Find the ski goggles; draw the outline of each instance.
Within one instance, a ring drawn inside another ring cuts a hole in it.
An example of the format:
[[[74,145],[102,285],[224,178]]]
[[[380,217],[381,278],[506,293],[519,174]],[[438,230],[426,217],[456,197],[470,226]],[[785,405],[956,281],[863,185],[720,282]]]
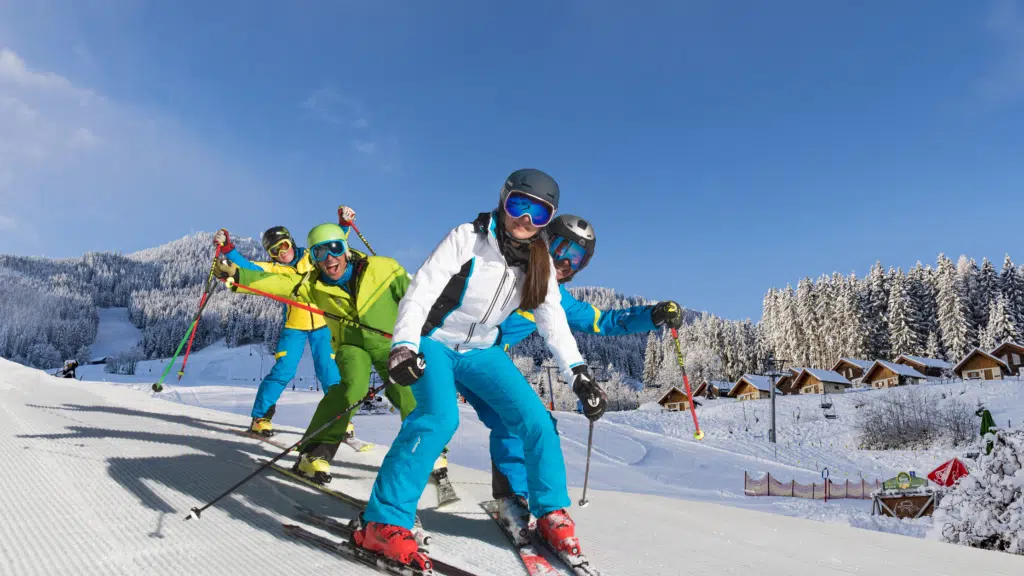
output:
[[[568,260],[571,269],[577,272],[587,257],[587,249],[572,240],[559,236],[555,236],[550,246],[550,254],[555,261]]]
[[[554,207],[550,204],[520,191],[511,191],[506,197],[503,208],[508,215],[515,219],[521,218],[523,216],[528,216],[533,226],[540,227],[546,226],[551,220],[555,211]]]
[[[291,241],[287,239],[283,239],[278,242],[267,249],[268,252],[271,256],[276,257],[282,252],[290,249],[294,246]]]
[[[322,262],[329,256],[341,257],[347,253],[347,247],[346,243],[340,240],[333,240],[315,245],[310,248],[311,254],[311,258],[316,262]]]

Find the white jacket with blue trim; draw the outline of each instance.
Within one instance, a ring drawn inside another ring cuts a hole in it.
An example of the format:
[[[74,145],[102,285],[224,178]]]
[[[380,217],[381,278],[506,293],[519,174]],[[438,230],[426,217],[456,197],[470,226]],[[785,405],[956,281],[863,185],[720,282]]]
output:
[[[496,214],[483,213],[475,222],[461,225],[450,232],[440,243],[416,273],[399,306],[392,347],[404,346],[418,352],[420,336],[427,336],[459,352],[496,346],[500,332],[498,327],[520,304],[526,271],[508,265],[500,250],[495,231],[498,220]],[[552,261],[546,301],[533,312],[538,331],[547,344],[568,382],[572,382],[571,368],[584,363],[560,303],[561,297]]]

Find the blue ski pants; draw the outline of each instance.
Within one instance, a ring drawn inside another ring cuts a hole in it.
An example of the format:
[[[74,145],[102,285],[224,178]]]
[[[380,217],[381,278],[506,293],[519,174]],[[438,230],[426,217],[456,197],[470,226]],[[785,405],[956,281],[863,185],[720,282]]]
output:
[[[274,366],[262,381],[258,389],[251,414],[252,418],[263,418],[270,408],[275,405],[288,384],[294,377],[303,354],[307,339],[311,349],[316,374],[325,395],[330,387],[340,382],[340,373],[335,361],[330,330],[327,326],[311,331],[288,328],[282,329],[278,342]]]
[[[418,502],[427,484],[435,461],[456,431],[459,421],[457,390],[492,408],[503,426],[522,442],[527,487],[531,512],[537,517],[570,505],[563,458],[558,434],[549,412],[508,356],[497,347],[459,353],[427,337],[422,337],[420,347],[426,362],[425,374],[411,387],[417,406],[405,420],[378,473],[364,517],[366,521],[390,524],[412,529]]]

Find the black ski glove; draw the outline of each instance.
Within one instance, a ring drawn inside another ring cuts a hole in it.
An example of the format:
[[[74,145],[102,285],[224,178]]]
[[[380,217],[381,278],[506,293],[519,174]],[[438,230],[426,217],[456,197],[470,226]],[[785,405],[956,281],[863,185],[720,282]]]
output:
[[[599,420],[606,410],[607,406],[606,396],[604,392],[591,376],[587,366],[581,365],[571,369],[574,376],[572,386],[573,392],[577,395],[583,406],[583,413],[589,420],[594,421]]]
[[[389,379],[391,383],[406,386],[410,386],[416,382],[423,374],[425,370],[425,359],[422,353],[417,354],[409,348],[404,346],[399,346],[392,349],[389,355],[388,369]]]
[[[229,277],[235,282],[239,282],[239,267],[226,258],[224,257],[219,257],[213,267],[213,275],[217,278],[226,281]]]
[[[666,301],[657,304],[652,310],[651,315],[652,321],[656,327],[666,326],[670,328],[680,328],[683,323],[682,309],[678,304],[672,301]]]

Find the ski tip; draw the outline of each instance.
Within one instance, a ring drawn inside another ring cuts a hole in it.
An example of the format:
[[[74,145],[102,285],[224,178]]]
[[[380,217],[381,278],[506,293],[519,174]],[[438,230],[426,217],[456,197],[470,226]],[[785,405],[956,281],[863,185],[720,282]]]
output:
[[[703,439],[704,437],[704,432],[702,431],[698,431],[694,433],[694,439],[699,441]]]

